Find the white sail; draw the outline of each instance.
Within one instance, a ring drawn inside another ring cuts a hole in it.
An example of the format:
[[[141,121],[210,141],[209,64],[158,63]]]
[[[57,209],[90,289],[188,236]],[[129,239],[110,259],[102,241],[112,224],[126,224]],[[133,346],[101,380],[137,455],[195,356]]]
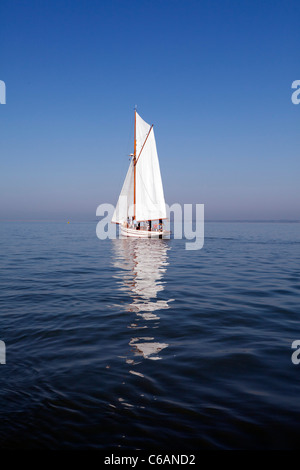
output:
[[[136,113],[136,163],[135,167],[136,175],[135,194],[136,192],[135,220],[140,221],[166,219],[166,214],[165,201],[158,158],[153,127],[148,124]],[[132,159],[112,218],[112,222],[121,224],[127,221],[127,217],[134,217],[134,162]]]
[[[134,214],[134,207],[133,203],[134,199],[133,197],[134,187],[134,172],[133,161],[131,161],[120,195],[112,218],[112,222],[121,224],[124,222],[126,222],[128,217],[132,217]]]
[[[162,219],[166,218],[166,212],[164,195],[158,158],[153,127],[148,124],[136,113],[136,156],[137,160],[136,167],[136,220],[138,221]]]

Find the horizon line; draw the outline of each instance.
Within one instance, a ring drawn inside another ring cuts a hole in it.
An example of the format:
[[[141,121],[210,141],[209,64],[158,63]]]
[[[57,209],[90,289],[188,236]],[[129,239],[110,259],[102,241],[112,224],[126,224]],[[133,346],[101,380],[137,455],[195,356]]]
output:
[[[204,222],[209,223],[241,223],[300,223],[300,219],[208,219]],[[0,218],[0,222],[33,222],[31,223],[38,222],[42,222],[46,223],[49,222],[72,223],[90,223],[99,222],[100,218],[94,219],[74,219],[70,218],[40,219],[21,219],[15,218],[17,219]],[[192,222],[195,222],[195,219],[192,219]]]

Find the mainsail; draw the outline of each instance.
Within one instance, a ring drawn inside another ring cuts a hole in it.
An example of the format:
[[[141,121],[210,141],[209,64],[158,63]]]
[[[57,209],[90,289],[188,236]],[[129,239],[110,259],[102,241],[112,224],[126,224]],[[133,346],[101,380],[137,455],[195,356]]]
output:
[[[136,155],[130,163],[129,167],[119,198],[116,208],[113,215],[112,222],[119,223],[126,222],[128,217],[135,217],[135,221],[157,220],[166,218],[166,212],[164,195],[157,151],[153,127],[146,123],[136,112]],[[134,183],[134,171],[135,173],[135,186]],[[134,197],[136,203],[134,208]]]

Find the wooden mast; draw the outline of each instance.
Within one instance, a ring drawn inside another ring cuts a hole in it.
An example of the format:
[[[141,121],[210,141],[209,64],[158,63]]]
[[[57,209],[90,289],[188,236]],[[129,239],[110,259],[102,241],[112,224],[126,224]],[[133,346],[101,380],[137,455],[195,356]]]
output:
[[[137,219],[136,218],[136,107],[135,110],[135,114],[134,133],[134,154],[133,158],[134,172],[134,213],[133,220]]]

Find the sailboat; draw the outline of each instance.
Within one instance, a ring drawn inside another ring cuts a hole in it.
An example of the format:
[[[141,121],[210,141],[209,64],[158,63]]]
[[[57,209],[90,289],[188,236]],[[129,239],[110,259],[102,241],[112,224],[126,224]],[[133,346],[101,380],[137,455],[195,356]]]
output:
[[[141,118],[135,108],[134,127],[134,152],[130,156],[130,163],[120,195],[112,219],[112,223],[120,224],[120,230],[121,236],[143,238],[170,238],[170,232],[165,230],[163,221],[167,219],[165,200],[155,139],[153,125],[150,125]]]

